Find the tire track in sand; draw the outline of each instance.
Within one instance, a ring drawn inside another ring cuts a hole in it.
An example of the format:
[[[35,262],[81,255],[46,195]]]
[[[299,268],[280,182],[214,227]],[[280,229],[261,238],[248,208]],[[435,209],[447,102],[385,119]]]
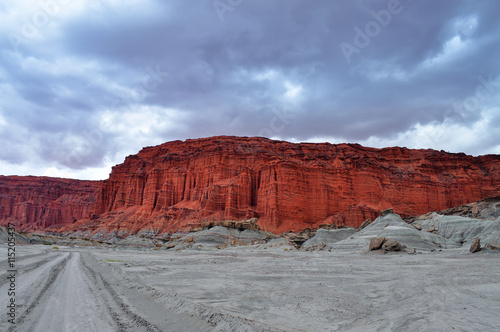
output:
[[[24,276],[30,273],[30,272],[43,266],[51,263],[55,257],[59,256],[60,255],[54,253],[53,255],[49,255],[49,257],[46,257],[40,260],[24,265],[22,265],[18,266],[16,261],[17,270],[19,276]],[[10,273],[6,272],[0,275],[0,287],[4,286],[8,281],[7,277]],[[7,266],[4,270],[8,270]]]
[[[106,305],[110,313],[113,320],[119,328],[120,331],[136,331],[159,332],[164,331],[154,324],[132,311],[128,305],[124,303],[124,302],[111,285],[104,277],[93,269],[83,260],[81,260],[81,264],[87,275],[91,278],[93,283],[97,286],[97,290],[101,291],[102,298],[105,299]]]
[[[83,272],[81,266],[81,254],[78,252],[71,252],[69,259],[65,267],[60,272],[48,295],[43,298],[44,302],[44,306],[40,306],[34,310],[30,317],[30,322],[28,330],[37,331],[76,331],[97,332],[116,331],[117,329],[109,317],[109,314],[102,304],[103,301],[92,291],[93,285]]]
[[[16,293],[20,294],[17,301],[22,301],[23,299],[27,302],[23,305],[18,305],[18,310],[27,307],[23,311],[19,313],[14,326],[8,326],[8,331],[29,331],[24,328],[27,319],[32,311],[39,305],[42,298],[55,281],[61,270],[63,270],[66,265],[69,258],[69,254],[64,254],[50,269],[46,278],[41,277],[40,274],[43,276],[43,270],[47,268],[46,264],[40,268],[32,271],[23,282],[23,279]],[[34,294],[31,296],[26,296],[26,294]],[[30,284],[27,284],[31,281],[35,281]],[[37,289],[41,289],[38,292]],[[37,271],[41,269],[42,271]]]

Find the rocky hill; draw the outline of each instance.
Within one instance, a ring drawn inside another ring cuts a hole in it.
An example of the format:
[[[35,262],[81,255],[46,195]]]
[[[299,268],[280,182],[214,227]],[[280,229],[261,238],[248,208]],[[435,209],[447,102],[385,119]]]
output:
[[[260,229],[277,233],[317,227],[323,223],[358,227],[365,219],[378,217],[378,210],[391,208],[403,217],[446,209],[500,194],[500,156],[494,155],[475,157],[432,150],[413,150],[399,147],[380,149],[368,148],[355,144],[322,144],[304,143],[298,144],[261,138],[221,137],[169,142],[158,146],[145,148],[135,155],[127,157],[123,163],[114,167],[109,179],[101,183],[84,181],[69,186],[75,189],[72,196],[61,191],[62,199],[52,192],[4,184],[11,178],[0,178],[0,219],[18,219],[22,225],[34,224],[41,229],[63,224],[59,231],[72,232],[128,234],[138,232],[154,235],[198,228],[204,224],[227,220],[246,220],[257,218]],[[45,202],[45,211],[29,214],[27,206],[37,199]],[[34,188],[48,187],[43,182],[51,181],[64,183],[68,180],[41,178]]]
[[[42,230],[55,231],[80,219],[90,217],[95,207],[95,203],[103,183],[99,181],[86,181],[45,177],[23,176],[0,176],[0,224],[5,225],[9,222],[13,222],[18,230],[27,231]]]

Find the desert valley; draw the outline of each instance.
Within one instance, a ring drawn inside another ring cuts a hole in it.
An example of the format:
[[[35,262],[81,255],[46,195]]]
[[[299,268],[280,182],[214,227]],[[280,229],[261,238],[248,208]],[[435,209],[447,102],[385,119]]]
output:
[[[500,293],[499,271],[500,233],[500,155],[474,157],[437,151],[396,148],[376,149],[350,144],[296,144],[268,139],[225,136],[174,142],[146,148],[114,167],[108,181],[83,181],[57,178],[0,176],[0,208],[2,248],[15,245],[14,269],[2,261],[2,295],[15,285],[15,311],[3,305],[3,318],[14,312],[15,325],[3,320],[2,330],[35,331],[320,331],[390,331],[408,330],[461,331],[495,331],[499,325]]]
[[[0,10],[0,156],[0,331],[37,332],[114,332],[162,331],[402,332],[500,332],[500,15],[500,1],[482,0],[413,1],[409,0],[71,0],[2,1]]]

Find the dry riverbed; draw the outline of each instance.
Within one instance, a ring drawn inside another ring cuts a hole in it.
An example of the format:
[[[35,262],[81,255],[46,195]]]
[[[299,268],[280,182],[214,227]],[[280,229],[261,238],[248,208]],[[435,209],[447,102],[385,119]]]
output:
[[[305,252],[280,248],[260,249],[256,246],[231,248],[217,251],[143,251],[111,248],[17,245],[16,316],[14,325],[8,322],[7,302],[2,304],[0,330],[29,331],[396,331],[497,331],[500,326],[500,254],[489,252],[471,254],[456,250],[410,255],[406,253],[368,254],[327,251]],[[2,277],[0,287],[1,298],[6,299],[9,287],[6,261],[1,266]]]

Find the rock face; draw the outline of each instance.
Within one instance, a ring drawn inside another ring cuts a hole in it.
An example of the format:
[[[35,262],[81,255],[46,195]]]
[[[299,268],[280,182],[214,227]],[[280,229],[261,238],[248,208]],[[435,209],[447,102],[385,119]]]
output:
[[[498,194],[500,189],[500,156],[494,155],[477,157],[427,150],[411,150],[399,147],[382,149],[366,148],[356,144],[296,144],[259,138],[213,137],[204,139],[170,142],[154,147],[146,147],[136,155],[127,157],[123,164],[115,166],[97,201],[95,213],[102,214],[108,230],[119,231],[123,226],[133,231],[148,227],[157,232],[165,230],[172,231],[199,226],[203,221],[257,219],[261,229],[278,233],[290,230],[298,231],[305,228],[314,228],[321,224],[333,224],[357,227],[367,218],[376,219],[380,210],[391,208],[402,216],[415,215],[460,205]],[[98,226],[100,220],[96,220],[90,228]]]
[[[21,231],[48,230],[56,230],[79,219],[88,218],[93,212],[96,200],[101,188],[102,183],[98,181],[85,181],[66,179],[43,177],[0,176],[0,224],[5,225],[10,221],[16,225],[16,230]]]
[[[81,230],[82,234],[114,233],[118,236],[130,233],[156,234],[194,229],[213,222],[230,220],[239,221],[257,218],[260,229],[277,233],[317,228],[321,224],[356,227],[369,218],[374,220],[381,210],[391,208],[403,217],[449,208],[500,194],[500,156],[494,155],[476,157],[428,150],[411,150],[399,147],[382,149],[366,148],[356,144],[321,144],[305,143],[297,144],[260,138],[212,137],[203,139],[170,142],[154,147],[146,147],[136,155],[130,156],[121,164],[114,167],[109,179],[104,181],[93,208],[94,184],[87,184],[87,191],[76,190],[64,202],[74,200],[69,209],[52,210],[56,217],[48,217],[46,209],[40,208],[35,216],[25,217],[22,212],[13,212],[10,198],[2,200],[2,206],[10,207],[3,210],[1,220],[10,217],[20,218],[24,224],[36,223],[37,227],[46,227],[61,223],[66,225],[61,231],[70,233]],[[17,202],[35,201],[42,194],[42,206],[55,202],[62,206],[58,195],[38,190],[37,194],[25,188],[19,188],[8,195],[18,197]],[[69,225],[67,220],[86,218],[92,210],[93,217]],[[32,194],[32,199],[22,195],[25,189]],[[59,216],[55,211],[66,211]]]

